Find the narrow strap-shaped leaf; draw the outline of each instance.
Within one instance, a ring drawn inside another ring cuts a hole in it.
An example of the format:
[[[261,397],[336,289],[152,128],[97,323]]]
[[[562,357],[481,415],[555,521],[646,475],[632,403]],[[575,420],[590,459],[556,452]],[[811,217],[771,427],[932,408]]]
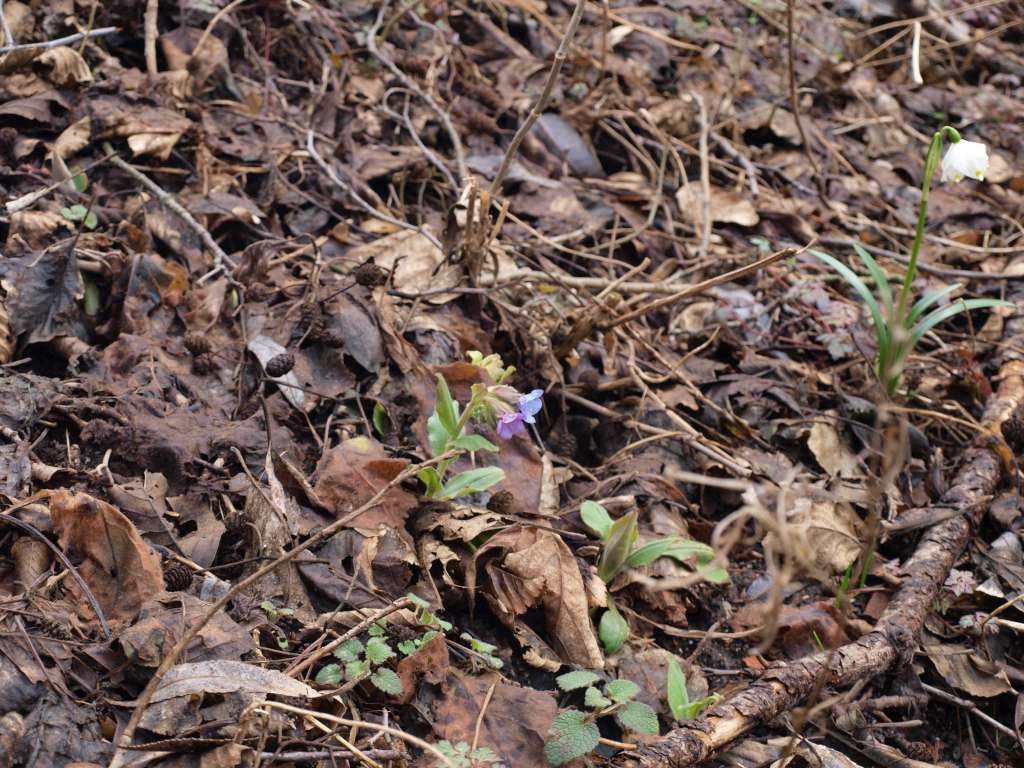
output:
[[[1012,303],[1000,300],[979,298],[975,299],[960,300],[953,304],[933,311],[914,327],[911,333],[911,346],[915,345],[927,332],[940,323],[949,318],[961,313],[975,309],[998,307],[1015,307]]]
[[[959,282],[945,287],[932,291],[924,295],[910,310],[905,321],[905,327],[912,328],[916,322],[930,306],[936,303],[946,296],[962,286]]]
[[[859,276],[844,264],[830,255],[816,250],[807,251],[824,262],[838,273],[857,292],[867,305],[871,314],[879,344],[880,352],[889,347],[889,330],[885,322],[876,299],[867,286]]]
[[[886,311],[889,318],[892,318],[893,304],[893,299],[891,289],[887,277],[876,261],[865,248],[858,243],[853,243],[853,247],[856,252],[869,271],[876,284],[876,288],[883,301],[883,306]]]

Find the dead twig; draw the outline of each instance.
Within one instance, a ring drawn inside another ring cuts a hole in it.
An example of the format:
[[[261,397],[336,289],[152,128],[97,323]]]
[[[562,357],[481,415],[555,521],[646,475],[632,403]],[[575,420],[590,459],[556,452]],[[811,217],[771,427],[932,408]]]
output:
[[[144,52],[148,75],[152,78],[158,75],[158,66],[156,48],[156,42],[158,35],[158,24],[159,0],[147,0],[146,8],[144,16],[144,27],[145,31]]]
[[[93,38],[112,34],[118,31],[118,27],[110,26],[86,31],[48,41],[15,45],[6,45],[0,48],[0,54],[18,50],[41,49],[48,49],[67,45],[88,38]]]
[[[750,264],[685,287],[668,296],[653,301],[615,318],[603,325],[601,330],[606,330],[620,326],[634,319],[650,312],[702,293],[712,287],[744,277],[785,258],[797,255],[813,245],[815,241],[811,242],[800,248],[787,248],[781,250]]]
[[[111,163],[134,178],[155,195],[159,202],[181,218],[193,230],[208,249],[213,253],[214,259],[213,268],[200,281],[205,280],[223,269],[225,264],[233,269],[238,266],[233,259],[227,255],[205,227],[204,227],[180,204],[172,194],[167,192],[141,172],[121,158],[109,143],[105,142],[103,147],[108,156]]]
[[[354,187],[342,179],[317,151],[314,144],[314,133],[311,129],[307,134],[307,152],[327,176],[330,181],[348,194],[356,204],[373,217],[403,229],[417,232],[439,249],[444,250],[441,242],[432,234],[428,230],[379,211],[355,191]]]
[[[576,6],[554,55],[554,59],[541,93],[527,117],[515,133],[496,173],[489,190],[492,198],[498,195],[503,181],[514,158],[519,146],[538,118],[546,105],[567,55],[568,49],[582,16],[587,0],[577,0]]]

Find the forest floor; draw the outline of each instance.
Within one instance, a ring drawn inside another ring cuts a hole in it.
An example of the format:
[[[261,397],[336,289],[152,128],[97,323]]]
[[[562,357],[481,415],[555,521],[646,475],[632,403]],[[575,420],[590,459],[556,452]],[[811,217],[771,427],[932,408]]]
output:
[[[1024,4],[1018,0],[667,1],[637,6],[614,0],[147,0],[0,2],[0,177],[3,189],[0,327],[0,766],[455,766],[831,766],[1024,765],[1024,518],[1019,457],[1024,454],[1024,202]],[[918,221],[929,141],[946,124],[989,149],[985,181],[933,182],[912,298],[933,294],[943,320],[925,327],[888,393],[877,378],[878,336],[863,293],[900,290]],[[860,289],[822,251],[866,276]],[[962,311],[961,297],[1008,300]]]

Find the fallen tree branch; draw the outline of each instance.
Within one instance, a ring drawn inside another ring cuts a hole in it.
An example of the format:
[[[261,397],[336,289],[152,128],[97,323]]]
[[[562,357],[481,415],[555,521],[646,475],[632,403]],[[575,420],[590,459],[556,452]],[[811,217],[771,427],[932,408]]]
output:
[[[965,510],[964,514],[945,520],[927,531],[903,569],[904,579],[871,633],[839,648],[794,661],[774,663],[746,689],[654,743],[631,753],[618,754],[611,763],[618,768],[680,768],[696,765],[724,749],[740,736],[804,702],[823,678],[828,686],[841,687],[897,669],[910,662],[917,644],[919,633],[940,589],[988,505],[976,504],[977,499],[993,494],[1003,477],[1003,464],[991,445],[999,426],[1024,400],[1024,360],[1016,358],[1004,359],[999,375],[999,389],[988,401],[982,421],[993,434],[979,437],[965,452],[955,480],[940,502],[941,506]],[[1024,314],[1008,320],[1006,338],[1012,340],[1024,337]],[[1005,348],[1021,347],[1011,343]]]

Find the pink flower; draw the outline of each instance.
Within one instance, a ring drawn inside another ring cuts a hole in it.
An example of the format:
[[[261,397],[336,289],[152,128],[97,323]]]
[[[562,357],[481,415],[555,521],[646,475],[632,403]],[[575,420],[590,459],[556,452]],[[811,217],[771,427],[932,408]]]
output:
[[[496,430],[499,436],[504,439],[511,439],[514,435],[525,431],[524,417],[522,413],[516,412],[506,413],[501,415],[497,422]]]

